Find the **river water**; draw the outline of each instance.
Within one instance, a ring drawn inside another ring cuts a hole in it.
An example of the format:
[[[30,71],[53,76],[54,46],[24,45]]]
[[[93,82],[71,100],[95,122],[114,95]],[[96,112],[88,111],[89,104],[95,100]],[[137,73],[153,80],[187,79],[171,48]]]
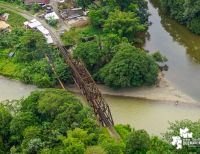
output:
[[[165,73],[167,79],[173,83],[178,88],[195,99],[200,101],[200,47],[200,36],[193,34],[183,26],[179,24],[175,21],[163,15],[159,7],[158,0],[150,0],[149,5],[148,3],[150,14],[151,12],[150,20],[152,23],[148,31],[150,35],[150,38],[146,40],[144,48],[145,48],[151,51],[155,51],[159,50],[163,55],[167,56],[168,59],[169,71]]]
[[[4,77],[0,76],[0,101],[10,100],[19,99],[23,97],[27,96],[33,91],[37,89],[35,86],[27,85],[24,84],[18,81],[8,79]]]
[[[152,15],[151,14],[150,20],[152,23],[148,31],[150,35],[150,38],[146,40],[144,47],[150,51],[159,50],[165,55],[166,55],[169,61],[168,64],[170,68],[166,75],[167,79],[169,80],[179,88],[187,94],[200,101],[200,83],[199,85],[200,77],[200,37],[196,36],[191,33],[185,28],[174,21],[166,17],[159,11],[157,1],[155,0],[149,3],[149,9]],[[145,129],[151,134],[159,135],[161,133],[165,132],[168,126],[168,121],[182,120],[185,119],[197,120],[200,116],[200,106],[195,105],[182,104],[176,105],[170,102],[160,102],[145,100],[121,97],[105,96],[106,100],[110,106],[113,117],[116,124],[122,123],[123,124],[129,124],[137,129]],[[36,87],[24,84],[20,82],[11,80],[1,77],[0,78],[0,101],[8,99],[18,99],[22,97],[28,96],[30,92],[36,89]]]

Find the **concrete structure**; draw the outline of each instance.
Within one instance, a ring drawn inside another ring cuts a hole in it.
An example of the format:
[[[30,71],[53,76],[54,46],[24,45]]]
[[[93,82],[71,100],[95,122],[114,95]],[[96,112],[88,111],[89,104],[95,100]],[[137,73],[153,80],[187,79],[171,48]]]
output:
[[[49,31],[41,25],[37,27],[38,30],[45,35],[48,35],[49,33]]]
[[[28,22],[24,22],[24,25],[28,24],[27,25],[27,27],[33,29],[34,28],[38,28],[36,27],[41,26],[41,23],[35,19],[31,20],[31,21],[27,23]]]
[[[44,36],[46,39],[48,44],[52,44],[53,43],[53,39],[52,38],[49,33],[48,35],[44,35]]]
[[[29,22],[29,21],[24,22],[24,25],[26,28],[35,29],[41,32],[46,39],[48,44],[52,44],[53,42],[53,40],[48,30],[43,26],[42,25],[38,20],[34,19]]]
[[[59,19],[58,15],[54,12],[52,12],[45,15],[45,17],[46,20],[54,19],[55,20],[59,20]]]

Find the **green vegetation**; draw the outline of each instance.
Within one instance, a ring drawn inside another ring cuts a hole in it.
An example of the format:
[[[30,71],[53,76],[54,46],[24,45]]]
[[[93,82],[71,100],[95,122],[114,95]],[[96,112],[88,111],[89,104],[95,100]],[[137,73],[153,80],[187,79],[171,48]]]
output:
[[[117,141],[110,136],[106,129],[98,125],[92,112],[89,108],[82,105],[79,100],[74,97],[74,95],[63,90],[47,89],[46,90],[33,92],[29,97],[16,103],[12,102],[15,113],[6,105],[0,105],[0,153],[8,153],[15,154],[13,153],[36,154],[88,154],[124,154],[186,154],[192,152],[198,153],[198,148],[184,146],[184,149],[178,150],[169,143],[172,141],[172,136],[179,135],[179,129],[187,127],[192,132],[194,138],[200,138],[200,121],[194,122],[188,120],[180,121],[171,124],[163,139],[155,136],[151,136],[144,130],[137,130],[133,129],[128,125],[118,125],[114,127],[121,137],[121,139]]]
[[[32,13],[36,13],[43,9],[38,3],[34,3],[29,5],[25,5],[23,1],[24,0],[0,0],[0,3],[6,4],[10,3],[8,4],[11,5],[15,7],[20,7],[22,9],[26,9],[24,10],[31,11]]]
[[[114,139],[110,138],[108,133],[105,129],[98,126],[96,122],[95,118],[90,109],[83,106],[72,94],[62,90],[50,89],[46,89],[48,90],[34,92],[26,99],[18,102],[19,106],[18,110],[13,115],[11,112],[6,106],[0,105],[0,140],[1,144],[0,149],[1,153],[18,153],[33,154],[37,153],[42,154],[58,153],[69,154],[84,154],[84,152],[90,154],[100,152],[104,154],[113,152],[117,154],[121,152],[124,148],[120,142],[116,142]]]
[[[55,66],[60,77],[64,81],[71,81],[71,76],[68,67],[60,57],[56,48],[49,46],[44,38],[40,33],[35,31],[18,28],[14,28],[11,32],[1,32],[0,39],[0,56],[1,54],[0,61],[0,74],[14,78],[19,79],[27,83],[34,84],[40,87],[49,87],[55,85],[57,82],[46,59],[45,58],[45,54],[49,54],[55,61]],[[14,54],[14,56],[10,58],[9,54]]]
[[[27,20],[23,17],[11,11],[10,11],[3,9],[0,8],[1,10],[0,11],[0,15],[4,13],[8,13],[9,15],[8,21],[7,21],[11,26],[12,27],[16,28],[17,27],[22,27],[23,26],[23,22]]]
[[[199,16],[200,12],[200,1],[198,0],[194,1],[186,0],[160,0],[163,10],[173,18],[175,19],[182,24],[187,26],[193,33],[200,34],[200,20]]]
[[[166,56],[161,55],[161,54],[158,50],[156,53],[155,51],[152,55],[152,57],[153,57],[155,61],[160,62],[165,62],[169,60],[167,59]]]
[[[55,27],[57,26],[58,22],[57,20],[51,17],[48,21],[47,19],[47,23],[52,26]]]
[[[62,39],[65,45],[70,46],[76,46],[73,52],[74,58],[80,58],[86,65],[88,69],[93,76],[97,82],[103,83],[109,86],[114,88],[127,87],[132,87],[144,85],[152,85],[156,82],[159,70],[156,62],[159,55],[152,56],[144,52],[144,50],[134,47],[135,44],[141,43],[148,27],[148,18],[147,5],[146,1],[142,0],[138,1],[133,0],[121,1],[116,0],[112,1],[107,0],[97,4],[98,5],[94,5],[92,1],[87,1],[87,5],[83,4],[83,1],[79,1],[78,5],[84,6],[89,9],[89,14],[91,25],[85,28],[76,28],[64,33]]]
[[[19,110],[12,116],[10,112],[6,107],[0,106],[0,137],[2,143],[0,149],[4,153],[8,153],[9,151],[15,153],[25,153],[29,154],[36,153],[58,153],[79,154],[83,154],[86,148],[89,146],[97,145],[98,141],[99,135],[106,135],[98,126],[90,110],[86,108],[71,94],[61,90],[50,89],[43,91],[37,91],[33,93],[26,99],[19,102],[20,106]]]
[[[127,43],[123,43],[117,46],[116,45],[117,50],[116,53],[112,59],[110,63],[109,63],[104,67],[100,70],[99,75],[100,79],[103,80],[106,85],[114,87],[132,87],[144,85],[144,84],[151,85],[155,83],[157,79],[157,75],[159,70],[157,65],[151,56],[147,55],[143,50],[136,48]]]

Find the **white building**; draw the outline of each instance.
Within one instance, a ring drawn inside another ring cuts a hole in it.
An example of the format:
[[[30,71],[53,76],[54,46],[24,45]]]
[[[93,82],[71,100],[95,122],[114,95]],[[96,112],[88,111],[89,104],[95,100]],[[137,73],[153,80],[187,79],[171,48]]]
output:
[[[43,26],[42,25],[38,20],[34,19],[33,20],[24,22],[24,26],[27,28],[34,29],[36,29],[41,32],[46,39],[48,44],[52,44],[53,42],[53,40],[48,30]]]
[[[49,33],[49,32],[46,28],[41,25],[37,27],[38,30],[45,35],[48,35]]]
[[[52,13],[49,13],[45,15],[45,19],[48,20],[54,19],[55,20],[59,20],[59,19],[58,15],[54,12],[50,12]]]

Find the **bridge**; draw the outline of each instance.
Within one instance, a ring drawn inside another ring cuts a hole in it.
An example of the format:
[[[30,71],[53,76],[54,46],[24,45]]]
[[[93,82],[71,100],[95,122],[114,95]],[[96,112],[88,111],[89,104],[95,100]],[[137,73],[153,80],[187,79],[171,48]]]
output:
[[[89,104],[93,109],[98,121],[105,127],[110,127],[114,126],[113,118],[112,117],[109,106],[108,105],[106,102],[92,77],[86,68],[83,62],[79,59],[75,59],[73,58],[68,50],[62,46],[62,44],[58,41],[56,41],[56,45],[58,46],[60,52],[64,59],[66,63],[70,66],[73,78],[74,81],[81,91],[81,92],[86,98]]]

